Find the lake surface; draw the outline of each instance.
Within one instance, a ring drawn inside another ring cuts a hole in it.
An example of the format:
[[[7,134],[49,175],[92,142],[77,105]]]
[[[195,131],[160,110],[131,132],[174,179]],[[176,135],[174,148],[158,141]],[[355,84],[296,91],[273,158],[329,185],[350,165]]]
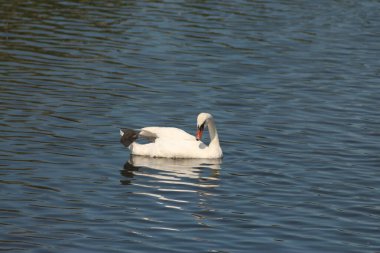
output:
[[[0,251],[12,252],[380,252],[380,2],[374,1],[220,1],[42,1],[1,1],[0,17]],[[134,157],[119,142],[119,127],[175,126],[195,134],[197,114],[203,111],[214,114],[224,153],[223,161],[154,159]]]

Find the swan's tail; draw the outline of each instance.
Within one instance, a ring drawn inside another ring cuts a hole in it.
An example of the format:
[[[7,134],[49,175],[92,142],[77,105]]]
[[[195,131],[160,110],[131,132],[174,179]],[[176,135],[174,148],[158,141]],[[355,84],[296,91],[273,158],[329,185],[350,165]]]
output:
[[[125,147],[129,147],[131,143],[132,143],[137,139],[139,135],[139,131],[138,131],[131,129],[126,128],[122,128],[121,130],[120,128],[120,133],[121,137],[120,141]]]

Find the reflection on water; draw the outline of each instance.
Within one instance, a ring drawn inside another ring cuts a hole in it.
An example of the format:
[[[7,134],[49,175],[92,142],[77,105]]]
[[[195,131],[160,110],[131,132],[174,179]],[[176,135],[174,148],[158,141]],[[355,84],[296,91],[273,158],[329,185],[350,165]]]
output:
[[[131,156],[129,160],[124,164],[124,168],[121,173],[124,176],[129,179],[121,180],[122,184],[130,184],[132,179],[139,176],[144,177],[150,177],[161,182],[171,183],[174,182],[178,184],[181,181],[191,180],[193,184],[197,185],[199,187],[217,187],[216,183],[219,179],[220,166],[222,161],[221,159],[181,159],[159,158],[153,158],[141,156]],[[213,181],[213,185],[209,183]]]
[[[129,198],[139,197],[137,199],[145,198],[144,205],[150,202],[149,206],[155,210],[155,212],[144,211],[144,219],[150,221],[156,221],[143,233],[154,233],[158,230],[182,232],[195,224],[200,227],[208,229],[210,221],[207,214],[213,210],[212,203],[213,199],[218,198],[218,194],[216,190],[219,186],[220,179],[221,159],[181,159],[155,158],[140,156],[132,156],[125,164],[121,174],[124,178],[120,181],[124,185],[128,185],[129,193]],[[159,213],[162,212],[176,212],[176,217],[171,216],[172,222],[164,222],[167,218]],[[182,225],[173,225],[178,222]],[[188,215],[189,211],[192,215]]]
[[[121,173],[125,178],[120,181],[124,185],[134,185],[133,194],[138,195],[143,195],[151,197],[156,200],[158,204],[162,204],[167,208],[172,208],[182,210],[184,205],[193,201],[198,202],[198,206],[207,206],[205,196],[212,196],[216,194],[211,191],[219,186],[219,176],[221,159],[180,159],[158,158],[153,158],[141,156],[131,156],[129,160],[125,163],[124,168]]]

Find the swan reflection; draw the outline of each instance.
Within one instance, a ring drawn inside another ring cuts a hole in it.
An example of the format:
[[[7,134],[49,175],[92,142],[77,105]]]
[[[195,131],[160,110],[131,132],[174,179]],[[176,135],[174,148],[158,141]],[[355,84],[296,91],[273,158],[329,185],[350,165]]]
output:
[[[209,201],[219,195],[220,173],[221,159],[183,159],[153,158],[141,156],[131,156],[129,160],[125,163],[120,175],[124,176],[120,182],[124,185],[128,185],[128,193],[134,207],[140,210],[145,210],[144,218],[149,221],[154,220],[151,229],[175,229],[175,227],[171,227],[165,218],[167,216],[159,214],[164,210],[169,211],[172,217],[181,217],[189,212],[193,213],[199,211],[191,216],[195,221],[201,225],[205,223],[203,213],[214,209]],[[154,212],[148,211],[154,209]],[[149,209],[144,207],[149,206]]]
[[[142,156],[131,156],[129,160],[125,163],[124,168],[120,173],[127,178],[121,181],[122,184],[130,184],[132,180],[136,180],[138,176],[153,179],[157,182],[164,183],[182,185],[195,185],[199,187],[217,187],[217,182],[219,179],[219,174],[221,162],[221,159],[181,159],[159,158],[154,158]]]

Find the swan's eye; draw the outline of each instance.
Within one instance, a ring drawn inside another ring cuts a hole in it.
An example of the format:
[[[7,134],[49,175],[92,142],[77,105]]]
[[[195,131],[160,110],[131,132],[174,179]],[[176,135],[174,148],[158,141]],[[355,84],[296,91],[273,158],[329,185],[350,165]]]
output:
[[[205,122],[199,126],[198,129],[202,131],[204,130]]]

